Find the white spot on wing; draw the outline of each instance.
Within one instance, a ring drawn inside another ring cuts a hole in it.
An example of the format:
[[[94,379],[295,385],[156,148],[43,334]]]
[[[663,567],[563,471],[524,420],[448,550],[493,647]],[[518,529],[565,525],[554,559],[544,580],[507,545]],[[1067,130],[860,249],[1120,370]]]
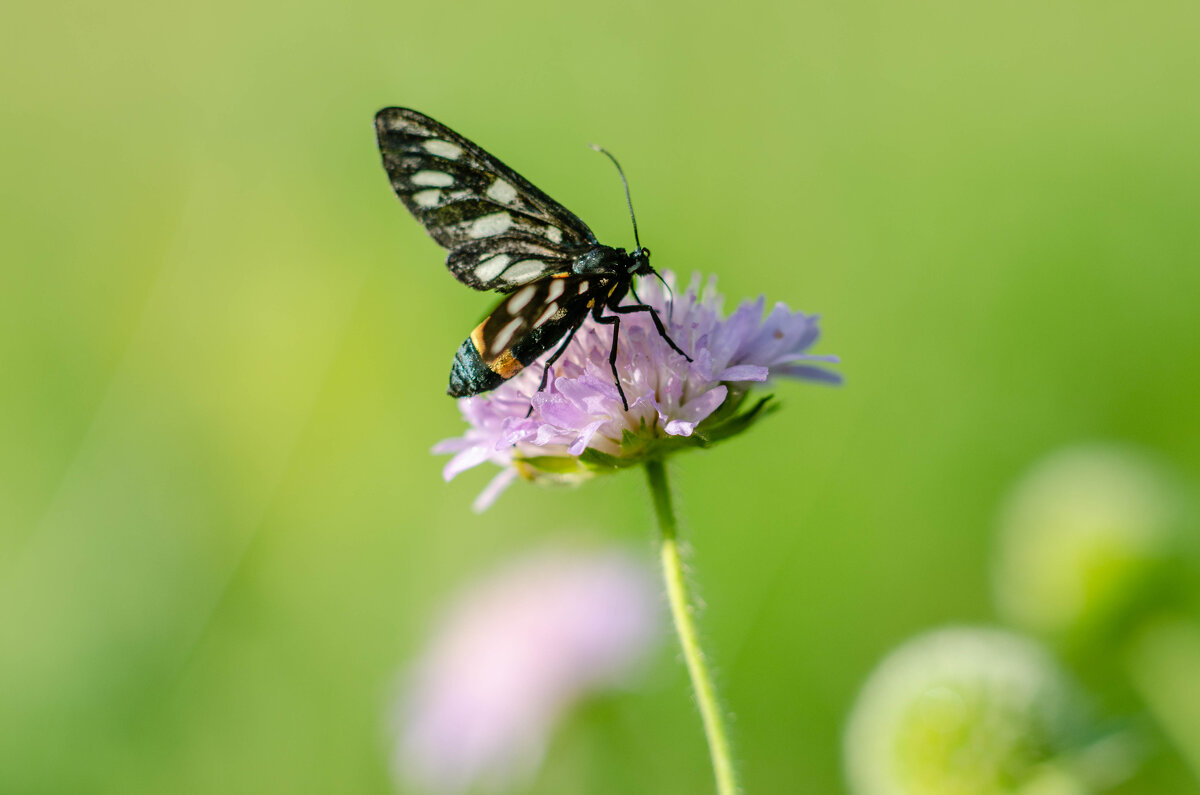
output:
[[[511,257],[506,254],[498,254],[480,263],[476,268],[474,272],[475,277],[481,282],[486,283],[491,281],[495,278],[508,266],[511,261]]]
[[[501,204],[510,204],[517,196],[517,191],[513,186],[501,179],[496,179],[488,188],[485,193],[487,197]]]
[[[582,294],[588,291],[589,285],[589,281],[585,280],[580,283],[578,290],[578,294]]]
[[[441,187],[447,187],[453,184],[454,180],[450,174],[444,172],[429,170],[423,170],[415,173],[411,178],[412,184],[420,186]]]
[[[472,222],[468,230],[468,236],[477,239],[489,237],[501,234],[511,227],[513,220],[509,213],[501,212],[479,217]]]
[[[558,228],[554,226],[548,226],[546,229],[546,234],[549,239],[556,244],[562,242],[563,236],[562,231]]]
[[[558,312],[558,307],[557,303],[552,302],[533,324],[533,328],[539,328]]]
[[[522,260],[511,266],[503,273],[502,278],[509,283],[520,283],[526,281],[542,272],[545,268],[545,264],[540,260]]]
[[[463,152],[461,147],[450,142],[438,139],[429,139],[423,142],[423,146],[427,152],[431,154],[453,160],[458,158]]]
[[[492,355],[498,354],[506,348],[515,332],[523,323],[522,318],[514,318],[502,328],[493,341],[490,348]]]
[[[558,278],[551,281],[548,288],[547,301],[554,301],[564,292],[565,286],[564,279]]]
[[[435,189],[417,192],[412,195],[413,200],[418,206],[427,208],[436,206],[440,203],[442,191]]]
[[[515,315],[519,313],[529,302],[533,297],[537,290],[535,286],[531,285],[522,289],[513,295],[507,303],[506,308],[510,314]]]

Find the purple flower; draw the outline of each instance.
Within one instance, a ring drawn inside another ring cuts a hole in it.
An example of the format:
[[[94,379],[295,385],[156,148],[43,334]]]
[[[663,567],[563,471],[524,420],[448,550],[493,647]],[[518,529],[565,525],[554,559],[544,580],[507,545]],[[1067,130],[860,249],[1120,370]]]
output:
[[[657,309],[671,337],[694,359],[690,363],[663,340],[646,313],[622,316],[617,366],[630,409],[625,412],[608,363],[612,334],[609,327],[587,321],[551,371],[545,391],[536,392],[544,367],[534,364],[489,394],[459,400],[460,409],[470,426],[463,436],[436,444],[434,452],[455,454],[444,470],[446,480],[487,460],[504,468],[475,502],[476,511],[485,509],[514,478],[576,480],[652,455],[664,455],[684,446],[704,446],[741,431],[760,414],[762,403],[739,415],[737,411],[751,386],[781,376],[831,383],[840,383],[840,377],[816,364],[837,361],[836,357],[807,353],[819,336],[817,317],[791,311],[778,302],[764,318],[765,298],[744,301],[730,317],[724,317],[713,277],[703,288],[697,273],[684,293],[671,302],[663,285],[644,279],[638,290],[643,301]],[[664,271],[664,278],[674,286],[674,275]]]
[[[554,724],[566,708],[588,692],[622,683],[641,660],[657,635],[659,611],[652,575],[635,559],[619,551],[585,553],[553,550],[522,558],[458,594],[429,645],[405,674],[398,712],[394,769],[399,783],[427,792],[458,793],[476,787],[493,791],[517,784],[536,770]]]

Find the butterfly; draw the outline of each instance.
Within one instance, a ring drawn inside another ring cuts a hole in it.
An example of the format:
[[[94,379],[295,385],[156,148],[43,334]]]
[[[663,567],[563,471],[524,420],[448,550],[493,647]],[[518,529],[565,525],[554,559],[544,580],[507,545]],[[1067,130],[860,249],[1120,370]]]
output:
[[[601,244],[582,220],[481,147],[426,115],[411,109],[392,107],[377,112],[375,126],[383,164],[394,192],[435,241],[448,250],[447,267],[458,280],[477,290],[494,290],[506,296],[459,346],[450,371],[448,394],[455,397],[475,395],[494,389],[558,345],[545,364],[538,392],[544,389],[551,366],[561,357],[589,315],[598,323],[614,327],[609,362],[623,407],[629,409],[616,366],[621,315],[649,313],[657,331],[675,352],[692,361],[669,337],[656,310],[636,297],[633,276],[658,275],[650,265],[650,251],[640,245],[634,220],[635,249],[630,252]],[[636,303],[620,304],[629,293]]]

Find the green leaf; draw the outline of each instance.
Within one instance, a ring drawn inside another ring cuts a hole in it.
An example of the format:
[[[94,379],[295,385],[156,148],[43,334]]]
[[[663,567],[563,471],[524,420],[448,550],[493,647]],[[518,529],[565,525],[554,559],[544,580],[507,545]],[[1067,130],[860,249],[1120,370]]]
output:
[[[774,412],[778,407],[779,403],[770,403],[774,395],[767,395],[759,400],[748,410],[727,419],[710,424],[711,417],[699,426],[694,434],[704,440],[706,447],[728,439],[743,432],[760,419]]]
[[[579,458],[580,462],[590,470],[597,472],[613,472],[625,468],[638,465],[641,461],[634,459],[629,459],[612,455],[592,448],[587,448]]]

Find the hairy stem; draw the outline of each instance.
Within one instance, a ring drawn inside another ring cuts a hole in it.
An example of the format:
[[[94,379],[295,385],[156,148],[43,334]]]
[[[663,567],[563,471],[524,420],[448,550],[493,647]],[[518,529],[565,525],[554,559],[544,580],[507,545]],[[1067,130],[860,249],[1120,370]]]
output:
[[[704,726],[713,766],[718,795],[736,795],[739,791],[728,740],[728,734],[711,675],[699,644],[694,619],[694,610],[685,580],[678,546],[676,521],[664,464],[657,459],[646,463],[647,476],[660,529],[662,566],[672,615]]]

